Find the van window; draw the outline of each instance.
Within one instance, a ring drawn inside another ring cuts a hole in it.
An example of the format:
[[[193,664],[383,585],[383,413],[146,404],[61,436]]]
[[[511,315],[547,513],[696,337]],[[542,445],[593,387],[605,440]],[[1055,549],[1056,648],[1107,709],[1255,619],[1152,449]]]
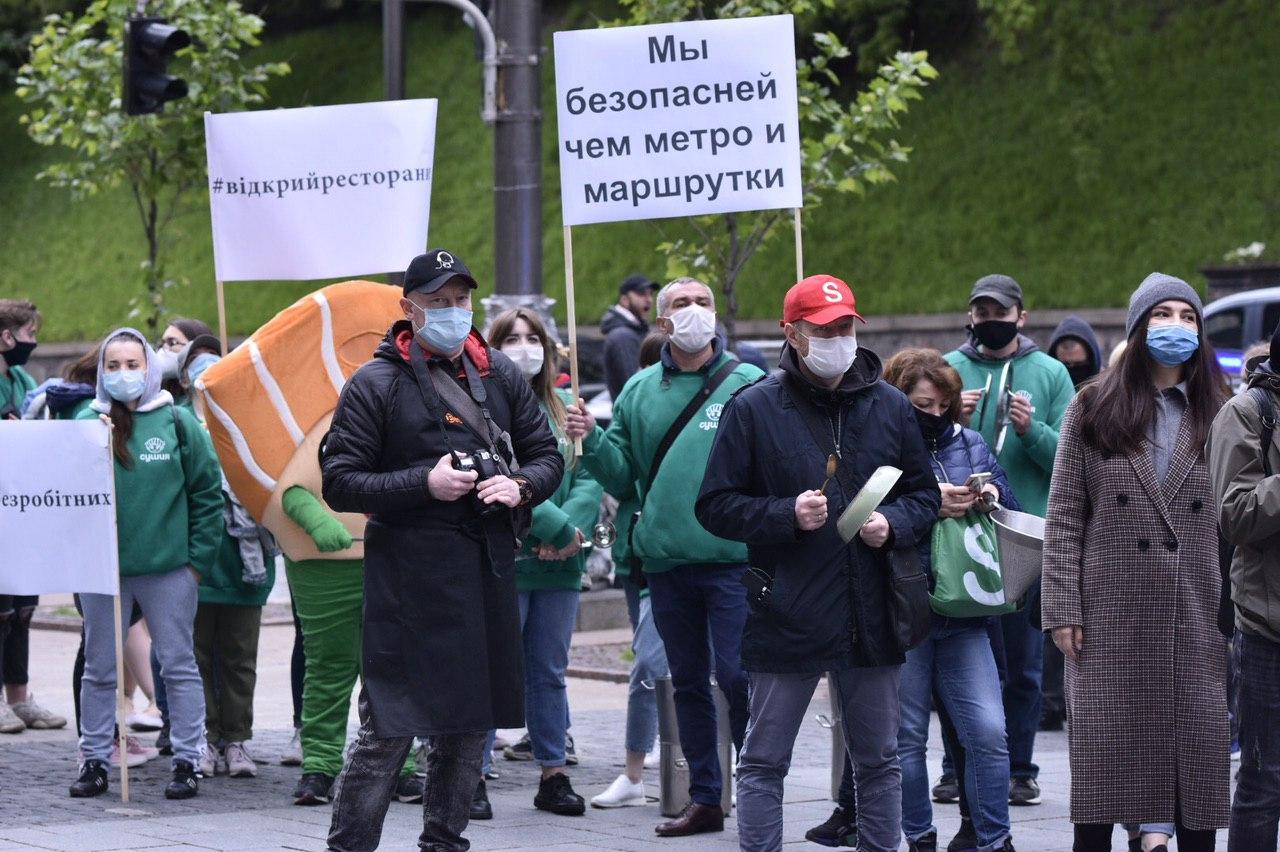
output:
[[[1261,330],[1261,335],[1263,339],[1270,339],[1280,321],[1280,302],[1271,302],[1266,305],[1264,309]]]
[[[1243,340],[1244,328],[1244,318],[1243,309],[1238,308],[1218,312],[1206,318],[1205,323],[1205,329],[1206,335],[1215,349],[1242,350],[1246,344]]]

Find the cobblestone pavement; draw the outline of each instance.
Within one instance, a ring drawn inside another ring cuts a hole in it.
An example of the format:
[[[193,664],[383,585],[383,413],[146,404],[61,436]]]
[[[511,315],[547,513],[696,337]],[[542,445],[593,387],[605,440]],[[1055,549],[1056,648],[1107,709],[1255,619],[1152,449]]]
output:
[[[293,629],[280,626],[263,628],[256,707],[256,734],[250,748],[261,763],[258,779],[214,778],[203,782],[198,798],[175,803],[162,798],[168,763],[163,757],[132,771],[131,802],[121,804],[116,771],[108,794],[93,800],[71,800],[66,793],[77,763],[74,733],[69,730],[0,735],[0,849],[91,850],[140,849],[323,850],[330,809],[293,807],[288,798],[299,772],[274,763],[291,733],[287,662]],[[473,824],[468,833],[475,850],[550,850],[574,852],[589,850],[736,849],[736,820],[730,819],[724,834],[661,840],[651,828],[661,819],[657,805],[608,811],[590,809],[583,818],[554,817],[531,807],[538,776],[535,766],[498,759],[494,762],[503,775],[490,786],[496,817],[492,822]],[[626,695],[625,684],[574,679],[570,683],[573,731],[583,763],[571,770],[574,787],[588,798],[603,789],[621,770],[621,743]],[[820,686],[796,747],[786,793],[786,841],[789,848],[820,848],[803,842],[803,831],[830,815],[830,736],[812,717],[826,710],[825,689]],[[1042,734],[1037,746],[1045,804],[1013,810],[1015,843],[1021,852],[1068,852],[1071,838],[1067,817],[1066,737],[1062,734]],[[69,671],[77,636],[41,630],[32,637],[33,686],[42,703],[71,716]],[[381,849],[414,849],[421,824],[421,807],[393,803],[388,812]],[[957,828],[958,816],[955,806],[938,806],[935,816],[944,845]],[[940,754],[935,726],[930,762],[935,777]],[[651,796],[657,793],[655,773],[650,773]],[[1117,831],[1116,848],[1123,847]]]

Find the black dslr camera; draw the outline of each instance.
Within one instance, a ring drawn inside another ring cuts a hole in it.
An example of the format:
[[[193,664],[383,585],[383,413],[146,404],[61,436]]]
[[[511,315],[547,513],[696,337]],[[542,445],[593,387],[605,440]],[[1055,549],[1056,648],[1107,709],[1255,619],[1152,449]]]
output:
[[[481,449],[469,453],[459,452],[454,454],[452,463],[454,468],[461,471],[474,471],[477,475],[477,483],[501,475],[510,476],[510,470],[505,461],[496,453]],[[472,498],[481,514],[486,515],[505,510],[507,507],[500,503],[484,504],[473,491]]]

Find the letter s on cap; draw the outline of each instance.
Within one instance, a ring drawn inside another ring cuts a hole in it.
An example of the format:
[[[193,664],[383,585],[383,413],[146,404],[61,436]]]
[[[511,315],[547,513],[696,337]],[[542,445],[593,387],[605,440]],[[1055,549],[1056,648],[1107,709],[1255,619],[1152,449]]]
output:
[[[825,301],[832,303],[838,303],[842,301],[842,296],[838,289],[838,285],[833,281],[827,281],[822,285],[822,289],[825,295]]]

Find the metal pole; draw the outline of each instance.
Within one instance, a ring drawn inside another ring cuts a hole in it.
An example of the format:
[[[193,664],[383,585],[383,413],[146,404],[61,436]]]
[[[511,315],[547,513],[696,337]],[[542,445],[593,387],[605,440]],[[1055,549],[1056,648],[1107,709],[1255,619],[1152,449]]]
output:
[[[399,100],[405,97],[404,0],[383,0],[383,28],[384,82],[385,100]]]

